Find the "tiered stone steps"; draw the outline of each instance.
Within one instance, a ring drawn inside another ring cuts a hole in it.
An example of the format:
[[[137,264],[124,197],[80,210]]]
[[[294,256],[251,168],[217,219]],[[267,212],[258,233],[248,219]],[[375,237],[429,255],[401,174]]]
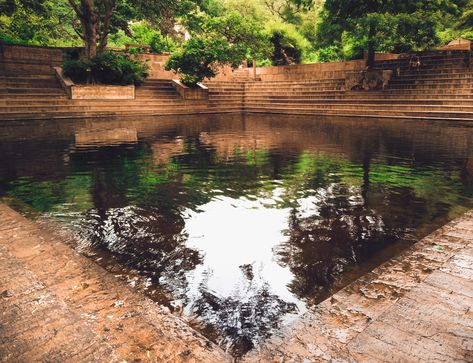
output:
[[[240,93],[238,102],[233,101],[233,93],[228,93],[223,100],[217,99],[213,102],[190,100],[183,100],[173,87],[170,80],[149,79],[141,86],[136,88],[136,100],[70,100],[58,82],[52,68],[41,65],[19,75],[10,68],[0,70],[0,120],[37,119],[60,118],[147,115],[236,112],[242,112],[242,97],[243,83],[238,83],[234,89]],[[215,94],[221,94],[222,90],[215,85]]]
[[[393,69],[394,76],[388,87],[382,91],[344,91],[344,78],[318,78],[297,82],[260,82],[247,87],[245,98],[245,112],[271,113],[338,115],[376,117],[388,117],[446,119],[473,120],[473,73],[467,65],[468,53],[463,51],[451,51],[449,52],[428,52],[419,54],[422,64],[419,70],[409,68],[409,57],[393,60],[377,62],[375,69]]]
[[[136,88],[136,100],[70,100],[56,79],[51,65],[22,60],[15,63],[11,61],[0,63],[0,120],[85,117],[212,113],[237,112],[337,115],[371,117],[392,117],[473,120],[473,73],[468,64],[468,52],[460,51],[418,53],[422,64],[419,70],[409,68],[409,57],[377,62],[374,69],[392,69],[394,75],[388,87],[381,91],[345,91],[345,77],[339,72],[322,72],[291,81],[258,81],[251,78],[249,69],[240,69],[235,72],[232,79],[225,81],[212,80],[205,83],[209,88],[209,101],[183,100],[172,86],[171,80],[149,79],[141,86]]]
[[[219,110],[225,110],[228,112],[242,112],[244,107],[245,81],[209,81],[205,83],[209,90],[209,108],[216,111]]]

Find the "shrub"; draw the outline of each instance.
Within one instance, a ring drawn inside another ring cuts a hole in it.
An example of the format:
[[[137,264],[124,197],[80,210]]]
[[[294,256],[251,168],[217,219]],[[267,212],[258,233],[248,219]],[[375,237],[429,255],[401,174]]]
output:
[[[16,38],[4,33],[0,32],[0,44],[17,45],[28,45],[29,43],[27,41]]]
[[[323,62],[321,63],[328,62],[339,61],[343,59],[344,59],[343,49],[341,49],[341,47],[336,45],[332,45],[324,48],[319,49],[316,54],[318,63],[319,62]]]
[[[86,83],[88,78],[92,71],[92,61],[83,59],[77,60],[73,59],[69,59],[64,62],[62,68],[63,66],[63,71],[65,75],[69,77],[76,83]]]
[[[271,57],[273,65],[279,65],[300,64],[304,60],[306,51],[309,47],[309,43],[295,28],[295,27],[289,24],[279,23],[270,23],[267,28],[271,41],[274,46],[274,51]]]
[[[176,48],[176,44],[172,38],[168,36],[163,36],[160,32],[156,32],[153,36],[150,42],[151,51],[154,53],[160,54],[166,52],[173,52]]]
[[[63,65],[64,74],[68,76],[76,83],[86,83],[90,76],[94,82],[115,85],[126,85],[133,84],[138,85],[142,83],[147,75],[148,68],[147,64],[128,54],[105,51],[99,54],[94,58],[90,60],[83,59],[77,60],[66,60]]]
[[[172,37],[162,35],[160,31],[151,27],[145,23],[137,23],[130,26],[133,37],[127,36],[122,30],[110,35],[110,44],[117,47],[123,47],[128,43],[136,43],[150,46],[153,53],[171,52],[176,49],[176,43]],[[142,52],[142,48],[135,48],[134,52]],[[127,49],[129,51],[135,47],[131,47]]]

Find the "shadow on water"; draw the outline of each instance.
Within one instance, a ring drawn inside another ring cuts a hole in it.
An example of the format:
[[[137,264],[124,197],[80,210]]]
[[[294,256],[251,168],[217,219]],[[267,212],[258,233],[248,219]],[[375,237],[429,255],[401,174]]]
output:
[[[185,318],[195,328],[238,358],[333,293],[471,207],[473,191],[473,130],[466,125],[380,120],[321,119],[281,116],[231,116],[227,115],[134,120],[82,120],[45,123],[40,128],[27,124],[1,125],[0,130],[0,151],[3,156],[0,166],[0,195],[17,206],[25,206],[64,225],[78,236],[78,248],[112,271],[125,271],[140,278],[139,286],[149,296]]]

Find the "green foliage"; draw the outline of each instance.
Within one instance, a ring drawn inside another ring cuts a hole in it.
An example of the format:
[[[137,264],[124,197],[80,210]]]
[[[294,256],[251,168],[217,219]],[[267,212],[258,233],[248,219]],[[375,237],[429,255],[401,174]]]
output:
[[[213,78],[222,66],[229,65],[233,68],[238,67],[246,58],[267,58],[271,53],[271,44],[268,36],[258,24],[246,19],[237,12],[229,12],[222,16],[212,17],[200,12],[198,19],[201,24],[201,32],[194,32],[192,38],[173,54],[166,65],[166,69],[180,73],[182,82],[191,86],[202,81],[206,78]]]
[[[273,65],[281,65],[300,64],[304,60],[306,53],[310,46],[308,42],[295,28],[295,27],[289,24],[275,23],[268,24],[267,31],[274,47],[274,51],[271,57]]]
[[[86,83],[92,71],[92,64],[91,60],[83,59],[75,60],[77,59],[71,59],[65,61],[62,66],[64,74],[72,79],[76,83]]]
[[[0,0],[0,33],[2,33],[2,38],[8,38],[7,43],[58,46],[71,46],[79,44],[79,39],[72,28],[70,10],[65,0],[54,1],[50,0]]]
[[[316,54],[318,63],[319,62],[330,62],[337,61],[341,59],[343,59],[343,50],[339,47],[341,46],[331,45],[333,46],[328,46],[324,48],[319,49]]]
[[[106,51],[101,53],[92,59],[68,60],[64,62],[63,67],[64,73],[71,78],[74,82],[81,83],[85,83],[91,80],[105,84],[126,85],[133,84],[138,85],[142,83],[147,75],[148,65],[125,53],[110,52]]]
[[[195,36],[183,45],[183,47],[172,54],[165,66],[165,70],[172,70],[181,75],[181,81],[188,86],[193,86],[207,78],[212,78],[216,76],[220,68],[224,65],[229,65],[234,68],[238,67],[245,57],[244,49],[232,45],[224,37]]]
[[[153,53],[172,52],[176,47],[176,42],[169,36],[163,36],[159,29],[154,28],[149,24],[144,22],[131,25],[129,35],[126,35],[124,31],[120,29],[115,33],[110,36],[110,45],[117,47],[124,47],[126,44],[133,43],[150,46]]]
[[[235,47],[243,48],[249,58],[265,58],[270,56],[273,51],[269,36],[264,31],[262,27],[257,23],[244,17],[235,11],[231,11],[220,17],[208,18],[204,26],[205,33],[209,34],[211,33],[215,36],[222,36],[231,44]]]
[[[375,50],[383,52],[397,52],[418,51],[433,48],[441,43],[440,33],[451,26],[465,4],[465,0],[441,0],[403,1],[391,0],[387,1],[357,0],[326,0],[317,26],[316,49],[326,49],[321,54],[322,58],[326,56],[327,49],[331,49],[330,56],[339,54],[340,58],[348,59],[359,57],[362,49],[367,49],[370,43]],[[338,51],[333,53],[333,48],[328,47],[337,47]]]
[[[19,44],[26,45],[29,43],[25,41],[0,32],[0,43],[3,44],[13,44],[11,45]]]
[[[161,33],[157,32],[152,38],[150,44],[151,48],[151,52],[159,54],[167,52],[173,52],[176,48],[176,42],[169,36],[163,36]]]

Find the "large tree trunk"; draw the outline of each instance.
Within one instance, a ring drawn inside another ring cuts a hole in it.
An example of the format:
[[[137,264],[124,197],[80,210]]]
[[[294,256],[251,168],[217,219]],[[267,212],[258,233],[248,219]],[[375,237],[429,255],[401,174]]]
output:
[[[85,55],[86,59],[90,59],[96,56],[97,52],[97,36],[95,24],[88,22],[82,22],[83,33],[84,37]]]
[[[370,24],[370,26],[368,36],[368,46],[367,63],[366,61],[367,68],[371,68],[374,66],[375,60],[375,47],[374,38],[376,34],[376,27],[374,24]]]
[[[83,29],[85,50],[85,54],[88,59],[95,57],[97,52],[97,24],[98,18],[95,12],[94,0],[81,0],[81,6],[82,14],[81,21]]]
[[[83,38],[85,49],[85,56],[89,59],[95,57],[97,53],[105,49],[107,45],[111,19],[115,6],[115,0],[102,0],[103,2],[102,6],[98,7],[93,0],[69,0],[69,3],[77,15],[81,23],[82,32],[81,37]]]

